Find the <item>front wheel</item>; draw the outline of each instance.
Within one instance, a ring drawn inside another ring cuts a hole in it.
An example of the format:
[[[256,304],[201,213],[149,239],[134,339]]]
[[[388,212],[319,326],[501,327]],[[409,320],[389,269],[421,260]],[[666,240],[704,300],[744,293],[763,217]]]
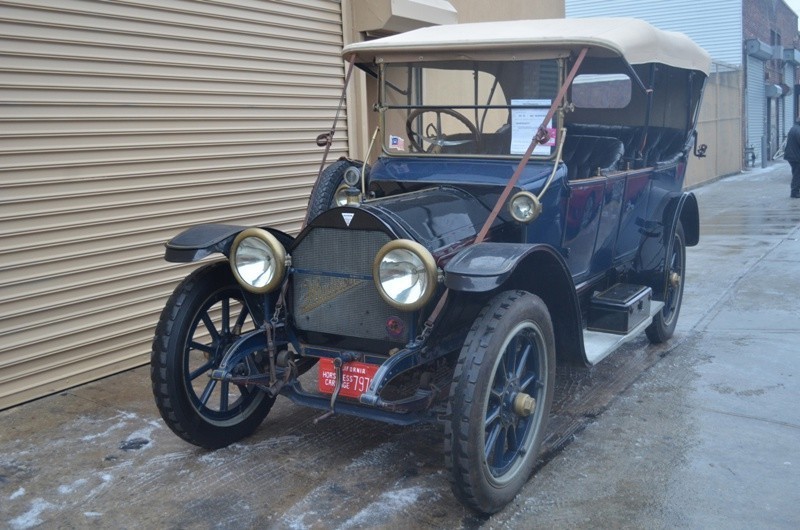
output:
[[[482,513],[495,513],[514,498],[531,475],[544,434],[552,401],[555,375],[555,344],[552,323],[546,306],[538,296],[522,291],[509,291],[497,295],[481,312],[474,323],[461,350],[451,386],[445,430],[445,458],[451,477],[453,493],[465,504]]]
[[[672,337],[676,326],[682,302],[684,283],[684,278],[686,270],[686,251],[684,230],[679,220],[674,234],[669,256],[666,265],[666,284],[664,300],[664,307],[656,314],[651,325],[646,328],[646,334],[651,343],[656,344],[663,343]]]
[[[201,267],[188,276],[175,290],[163,310],[156,330],[151,357],[151,375],[152,387],[158,409],[169,428],[186,441],[212,450],[228,445],[249,435],[259,426],[270,410],[275,400],[255,387],[214,380],[208,377],[218,367],[228,348],[242,333],[255,329],[255,325],[243,300],[243,296],[227,262],[218,262]],[[242,372],[258,369],[260,362],[254,355],[236,369]]]

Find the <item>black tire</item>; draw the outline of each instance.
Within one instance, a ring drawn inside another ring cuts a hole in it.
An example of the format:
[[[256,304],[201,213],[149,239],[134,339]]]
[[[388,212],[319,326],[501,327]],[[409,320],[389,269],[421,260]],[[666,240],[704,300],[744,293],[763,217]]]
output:
[[[684,230],[679,220],[674,234],[672,244],[668,250],[668,257],[665,276],[666,286],[664,300],[664,307],[656,314],[651,325],[646,328],[646,334],[651,343],[656,344],[663,343],[672,337],[677,323],[681,307],[684,287],[684,277],[686,270],[686,251]]]
[[[228,346],[244,331],[251,331],[255,326],[243,301],[242,294],[227,262],[216,262],[197,269],[178,285],[163,310],[156,329],[151,357],[151,381],[156,403],[163,419],[172,431],[188,442],[209,449],[224,447],[249,435],[258,427],[270,410],[275,400],[256,388],[213,381],[207,377],[220,363]]]
[[[356,167],[360,170],[362,168],[363,162],[346,159],[340,159],[335,162],[323,170],[312,191],[309,200],[306,218],[306,224],[328,209],[337,206],[336,199],[336,194],[339,189],[344,183],[343,177],[346,170],[350,167]]]
[[[529,478],[533,470],[544,434],[552,401],[555,375],[555,345],[552,323],[546,306],[538,296],[522,291],[508,291],[495,296],[476,319],[461,350],[451,386],[445,428],[445,461],[450,474],[453,492],[460,501],[477,511],[486,514],[497,512],[514,498]],[[532,412],[527,416],[515,410],[514,401],[517,394],[527,394],[536,400]]]

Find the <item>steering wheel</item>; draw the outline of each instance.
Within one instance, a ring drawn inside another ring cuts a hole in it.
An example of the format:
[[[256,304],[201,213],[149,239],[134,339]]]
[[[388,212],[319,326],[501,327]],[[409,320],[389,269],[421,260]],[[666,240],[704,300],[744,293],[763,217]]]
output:
[[[477,152],[482,151],[482,140],[481,133],[472,122],[460,113],[451,109],[443,108],[441,109],[415,109],[409,115],[406,122],[406,133],[412,147],[419,152],[440,152],[441,147],[461,145],[471,142],[475,143]],[[465,125],[474,138],[462,140],[447,140],[448,136],[442,132],[441,114],[449,115]],[[425,129],[425,136],[419,134],[413,130],[415,119],[427,113],[436,113],[436,123],[429,123]],[[432,144],[426,149],[422,146],[423,142]]]

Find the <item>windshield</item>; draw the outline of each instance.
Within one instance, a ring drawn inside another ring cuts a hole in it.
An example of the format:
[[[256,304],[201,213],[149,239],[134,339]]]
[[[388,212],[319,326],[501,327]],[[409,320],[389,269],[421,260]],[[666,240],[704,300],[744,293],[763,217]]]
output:
[[[520,156],[525,152],[556,96],[559,85],[559,65],[556,59],[517,61],[447,61],[418,63],[388,64],[382,68],[381,99],[380,108],[383,114],[384,151],[389,154],[473,155]],[[534,156],[549,157],[554,151],[555,133],[551,119],[551,142],[535,147]]]

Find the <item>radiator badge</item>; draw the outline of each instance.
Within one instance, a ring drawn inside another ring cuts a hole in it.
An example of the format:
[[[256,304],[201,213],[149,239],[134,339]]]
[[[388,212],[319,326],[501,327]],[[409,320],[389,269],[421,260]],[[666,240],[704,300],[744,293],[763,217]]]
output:
[[[344,212],[340,215],[342,215],[343,219],[348,227],[349,227],[354,216],[354,213],[350,212]]]
[[[363,280],[348,278],[324,277],[312,276],[301,283],[301,293],[299,301],[299,309],[301,314],[307,314],[331,301],[349,291],[363,284]]]

